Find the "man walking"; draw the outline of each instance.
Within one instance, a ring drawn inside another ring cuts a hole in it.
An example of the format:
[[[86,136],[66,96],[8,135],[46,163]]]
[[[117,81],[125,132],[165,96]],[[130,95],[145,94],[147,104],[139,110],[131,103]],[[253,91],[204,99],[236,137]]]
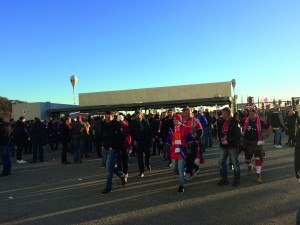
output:
[[[142,114],[141,111],[136,111],[135,116],[135,120],[133,120],[130,128],[133,144],[136,149],[137,156],[138,160],[139,172],[139,177],[144,177],[144,166],[143,155],[145,155],[145,163],[147,168],[150,173],[151,171],[150,159],[151,151],[150,153],[151,139],[151,132],[149,122],[142,118]]]
[[[105,114],[105,120],[103,124],[101,137],[100,142],[102,151],[102,155],[104,158],[105,166],[107,174],[107,180],[105,189],[102,191],[102,195],[106,195],[112,191],[112,182],[113,174],[116,174],[121,180],[122,187],[125,185],[125,176],[123,172],[118,170],[117,166],[117,160],[124,143],[122,126],[120,122],[114,119],[114,113],[108,110]]]
[[[238,159],[238,147],[240,142],[241,134],[241,129],[236,119],[231,116],[231,108],[226,107],[221,110],[222,119],[218,121],[217,128],[218,126],[218,136],[220,144],[220,173],[221,179],[218,183],[219,186],[229,185],[227,173],[227,158],[229,157],[230,161],[233,165],[234,169],[234,181],[231,186],[238,186],[240,183],[240,167]]]
[[[245,158],[248,169],[248,175],[252,175],[253,169],[252,160],[253,155],[255,157],[256,173],[256,183],[260,184],[263,182],[261,175],[263,159],[265,155],[263,148],[264,140],[268,136],[270,131],[270,127],[265,120],[260,118],[257,114],[255,109],[249,110],[249,116],[245,118],[242,122],[244,135],[243,142],[243,146],[245,153]]]

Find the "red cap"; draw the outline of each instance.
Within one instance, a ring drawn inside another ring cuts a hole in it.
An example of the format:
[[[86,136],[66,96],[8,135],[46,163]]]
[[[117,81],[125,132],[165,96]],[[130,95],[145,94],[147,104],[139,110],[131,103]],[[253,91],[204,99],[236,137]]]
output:
[[[180,114],[174,114],[173,117],[177,118],[181,123],[182,121],[182,115]]]
[[[79,115],[75,118],[78,120],[82,120],[82,116],[80,115]]]

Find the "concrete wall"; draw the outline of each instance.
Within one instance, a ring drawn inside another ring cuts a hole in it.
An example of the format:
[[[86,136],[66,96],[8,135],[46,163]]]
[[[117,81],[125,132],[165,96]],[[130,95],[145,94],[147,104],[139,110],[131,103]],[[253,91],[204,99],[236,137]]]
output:
[[[128,104],[143,102],[143,103],[152,102],[166,101],[179,100],[196,99],[232,96],[231,89],[231,81],[227,81],[229,82],[225,82],[202,84],[187,85],[179,86],[175,86],[155,88],[135,89],[131,90],[111,91],[104,92],[84,93],[79,94],[79,106],[105,105]]]
[[[48,112],[46,112],[50,109],[63,108],[67,108],[74,107],[74,105],[59,104],[47,102],[38,102],[34,103],[20,103],[12,104],[12,117],[16,120],[18,120],[20,116],[24,116],[28,120],[32,120],[36,117],[41,118],[39,119],[44,120],[48,118]]]

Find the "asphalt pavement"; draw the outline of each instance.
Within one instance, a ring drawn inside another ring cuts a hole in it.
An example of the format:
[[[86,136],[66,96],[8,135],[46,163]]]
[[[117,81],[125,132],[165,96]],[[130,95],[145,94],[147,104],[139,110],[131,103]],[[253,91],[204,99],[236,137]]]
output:
[[[137,159],[130,156],[128,184],[122,188],[120,184],[120,179],[114,176],[113,181],[113,192],[105,196],[100,195],[104,188],[106,180],[105,170],[101,165],[101,159],[97,158],[95,153],[89,158],[84,158],[82,164],[61,165],[60,160],[60,151],[49,152],[45,148],[45,162],[34,164],[16,164],[15,158],[12,158],[13,166],[11,176],[0,177],[0,223],[9,225],[16,224],[78,224],[127,225],[195,225],[217,225],[228,224],[232,225],[249,224],[261,225],[276,224],[296,224],[296,214],[300,206],[300,184],[294,175],[294,148],[285,146],[281,149],[274,148],[271,136],[267,141],[265,147],[266,155],[262,171],[263,184],[255,184],[255,174],[248,177],[243,152],[239,157],[241,164],[241,184],[237,187],[229,186],[220,187],[216,184],[219,180],[218,149],[217,143],[214,143],[213,148],[207,149],[205,155],[206,163],[202,165],[200,173],[185,184],[185,191],[182,195],[177,192],[177,177],[160,155],[151,157],[152,167],[152,173],[146,173],[144,178],[137,177],[138,172]],[[233,172],[229,170],[229,178],[231,184],[233,180]],[[32,155],[24,155],[24,160],[30,160]],[[71,153],[67,157],[71,159]],[[284,136],[283,142],[287,141]]]

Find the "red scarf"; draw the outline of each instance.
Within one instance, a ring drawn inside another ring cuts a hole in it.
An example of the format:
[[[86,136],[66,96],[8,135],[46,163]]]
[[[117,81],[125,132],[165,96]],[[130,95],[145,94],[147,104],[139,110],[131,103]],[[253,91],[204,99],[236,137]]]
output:
[[[224,121],[222,129],[222,134],[225,136],[229,135],[228,134],[228,130],[231,118],[230,117],[228,121],[224,120]]]

